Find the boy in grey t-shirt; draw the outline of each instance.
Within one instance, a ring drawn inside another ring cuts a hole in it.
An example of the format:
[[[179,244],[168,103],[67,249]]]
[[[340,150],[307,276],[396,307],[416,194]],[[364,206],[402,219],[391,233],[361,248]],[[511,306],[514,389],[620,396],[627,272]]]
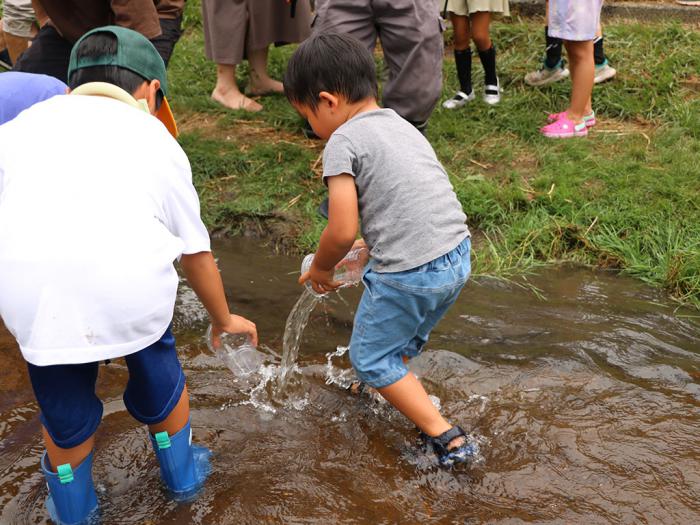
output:
[[[366,244],[372,260],[363,278],[365,290],[356,313],[350,347],[350,358],[359,379],[373,388],[419,427],[425,440],[432,445],[442,466],[470,460],[475,452],[462,429],[447,422],[433,405],[418,379],[407,369],[406,362],[420,352],[434,327],[457,298],[470,273],[470,238],[465,216],[444,170],[427,140],[410,124],[390,109],[381,109],[377,104],[377,85],[373,57],[360,42],[349,36],[321,33],[302,43],[289,61],[284,81],[285,93],[298,112],[308,120],[317,135],[328,140],[324,153],[324,179],[329,191],[328,225],[323,233],[310,271],[301,277],[300,282],[310,281],[316,292],[325,293],[340,286],[333,279],[335,267],[351,249]],[[355,241],[360,219],[363,240]]]

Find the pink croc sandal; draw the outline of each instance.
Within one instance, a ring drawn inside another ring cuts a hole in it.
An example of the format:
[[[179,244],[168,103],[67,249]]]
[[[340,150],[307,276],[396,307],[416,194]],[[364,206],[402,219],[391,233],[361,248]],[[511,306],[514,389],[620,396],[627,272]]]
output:
[[[588,128],[595,126],[597,122],[595,116],[595,112],[593,111],[588,115],[584,115],[583,120]],[[548,122],[554,122],[558,120],[563,117],[566,117],[566,111],[562,112],[549,114],[547,118]]]
[[[565,115],[565,116],[556,121],[545,126],[540,129],[541,133],[546,137],[551,138],[561,138],[584,137],[588,135],[588,129],[585,122],[581,122],[580,124],[576,124]]]

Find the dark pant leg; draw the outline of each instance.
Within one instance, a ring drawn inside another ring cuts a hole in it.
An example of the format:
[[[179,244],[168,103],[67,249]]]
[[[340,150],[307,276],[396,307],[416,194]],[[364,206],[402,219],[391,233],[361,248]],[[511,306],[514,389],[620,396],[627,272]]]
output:
[[[442,63],[444,47],[441,21],[439,17],[437,5],[434,0],[374,0],[374,13],[385,58],[389,68],[389,81],[384,85],[383,98],[384,106],[394,109],[397,113],[418,127],[426,123],[439,99],[442,89]]]
[[[40,420],[56,445],[62,448],[72,448],[81,444],[94,434],[101,420],[103,409],[102,403],[95,393],[95,385],[98,373],[98,362],[82,364],[37,366],[27,363],[30,380],[41,412]]]
[[[175,343],[175,339],[169,327],[160,339],[145,349],[124,357],[129,371],[129,380],[123,397],[126,408],[133,417],[142,423],[150,425],[159,423],[165,420],[178,403],[185,386],[185,377],[178,359]]]
[[[67,75],[72,44],[61,36],[55,28],[45,25],[39,32],[32,44],[18,59],[12,70],[30,73],[46,74],[67,83]]]
[[[182,17],[181,16],[175,19],[160,19],[160,23],[162,34],[159,36],[151,40],[154,46],[161,56],[167,67],[174,48],[182,33],[181,26]]]
[[[377,34],[370,0],[317,0],[315,15],[312,22],[312,30],[316,33],[324,33],[331,32],[351,35],[361,41],[371,52],[375,49]]]

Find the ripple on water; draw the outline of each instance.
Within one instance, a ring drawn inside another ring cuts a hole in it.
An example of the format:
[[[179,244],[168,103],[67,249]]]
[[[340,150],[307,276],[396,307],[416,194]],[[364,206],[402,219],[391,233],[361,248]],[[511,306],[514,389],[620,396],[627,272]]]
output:
[[[633,281],[571,269],[550,270],[532,281],[549,299],[543,303],[521,289],[502,282],[472,283],[436,330],[424,354],[411,364],[449,419],[463,425],[479,445],[482,459],[470,468],[445,471],[435,468],[435,458],[416,447],[416,432],[408,422],[388,406],[369,402],[345,390],[353,378],[346,350],[337,346],[347,344],[359,289],[342,292],[347,304],[331,298],[315,311],[302,337],[297,369],[283,390],[274,379],[279,372],[285,316],[300,293],[293,280],[281,278],[298,269],[298,260],[269,256],[265,248],[243,244],[220,244],[218,252],[227,289],[235,291],[239,313],[257,321],[267,360],[259,372],[248,378],[236,378],[206,350],[202,337],[206,324],[181,288],[175,325],[191,398],[194,439],[214,451],[212,475],[198,501],[177,506],[161,490],[156,463],[143,428],[128,416],[120,400],[127,372],[121,363],[101,368],[99,391],[109,407],[98,435],[95,468],[105,523],[184,523],[207,524],[250,523],[643,523],[684,524],[700,522],[700,408],[697,395],[700,376],[700,329],[692,320],[676,317],[655,293]],[[0,382],[0,523],[43,523],[45,489],[37,464],[42,450],[27,377]],[[20,370],[24,364],[9,350],[5,369]]]

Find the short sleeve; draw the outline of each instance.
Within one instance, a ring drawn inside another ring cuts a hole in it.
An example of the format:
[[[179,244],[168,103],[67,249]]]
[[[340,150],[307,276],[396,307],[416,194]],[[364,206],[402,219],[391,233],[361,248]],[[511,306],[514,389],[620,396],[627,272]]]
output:
[[[62,95],[66,93],[67,86],[59,80],[47,75],[19,72],[8,72],[0,75],[0,125],[13,119],[24,110],[38,103],[57,95]]]
[[[211,250],[208,232],[200,217],[200,205],[197,193],[193,185],[190,165],[184,153],[180,152],[182,156],[174,165],[173,173],[169,173],[164,183],[167,185],[163,207],[165,215],[165,224],[169,231],[184,242],[183,254],[192,254]]]
[[[342,135],[338,134],[333,134],[328,141],[323,153],[323,176],[324,180],[328,177],[336,176],[342,174],[349,174],[356,178],[357,172],[357,157],[355,149],[349,139]]]

